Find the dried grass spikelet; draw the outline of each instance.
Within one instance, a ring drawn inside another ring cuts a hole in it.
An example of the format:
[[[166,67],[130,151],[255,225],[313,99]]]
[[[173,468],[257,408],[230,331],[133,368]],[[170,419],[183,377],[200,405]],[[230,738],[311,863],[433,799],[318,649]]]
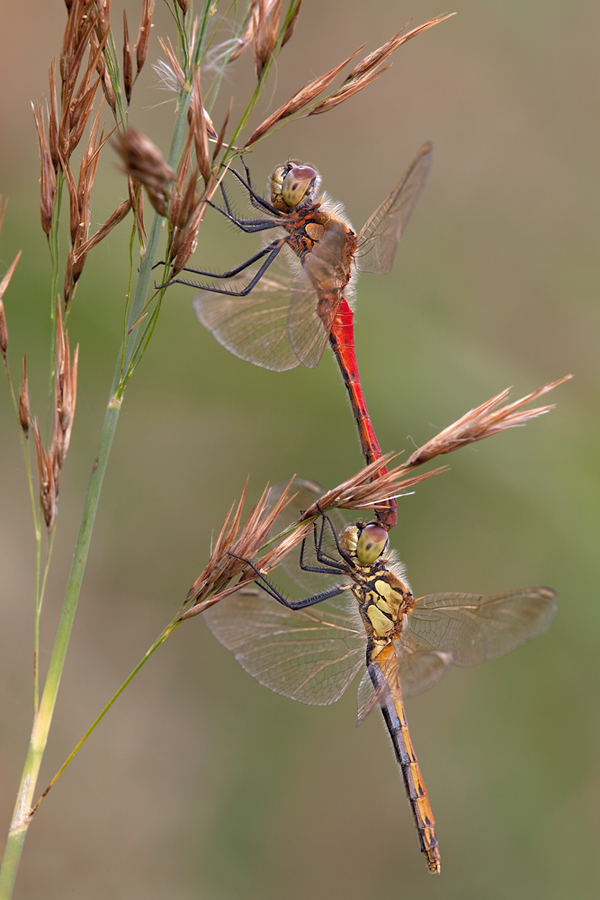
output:
[[[128,178],[128,191],[131,207],[134,211],[136,226],[142,247],[142,252],[145,256],[145,247],[147,240],[147,234],[144,223],[144,193],[141,185],[135,184],[131,178]]]
[[[195,251],[197,247],[197,235],[207,207],[208,193],[198,196],[196,189],[197,177],[197,170],[193,170],[188,187],[184,196],[179,217],[181,225],[174,230],[172,240],[168,252],[168,259],[172,266],[170,278],[172,278],[179,274]]]
[[[137,74],[139,74],[147,58],[150,38],[150,31],[152,24],[152,18],[154,10],[155,0],[143,0],[143,4],[137,42],[135,46],[136,58]]]
[[[278,34],[283,0],[258,0],[253,12],[253,44],[255,65],[258,81],[260,79],[267,63],[273,54]]]
[[[207,186],[211,176],[211,166],[208,146],[209,132],[209,123],[211,136],[216,139],[217,135],[203,107],[200,83],[200,68],[198,68],[193,84],[192,93],[192,102],[190,106],[192,113],[191,126],[199,171]]]
[[[415,451],[407,461],[406,467],[416,467],[440,455],[446,454],[510,428],[524,425],[531,419],[547,413],[554,408],[554,404],[527,410],[521,408],[572,378],[572,374],[547,384],[518,400],[499,409],[494,408],[508,396],[508,388],[478,407],[470,411]]]
[[[279,0],[266,0],[262,4],[263,9],[262,13],[258,13],[260,0],[252,0],[249,6],[245,22],[242,33],[234,42],[227,42],[225,46],[229,48],[234,47],[228,54],[228,62],[232,62],[238,59],[251,44],[255,44],[255,34],[257,21],[264,22],[269,16],[275,3],[279,4]]]
[[[189,4],[189,0],[177,0],[177,2],[184,16],[185,16],[188,10]]]
[[[454,16],[454,12],[438,16],[404,34],[403,33],[405,27],[379,48],[364,58],[349,74],[344,81],[346,83],[371,71],[387,59],[398,47],[407,42],[420,33]]]
[[[7,326],[5,308],[2,300],[0,298],[0,351],[3,357],[4,362],[6,365],[8,342],[8,330]]]
[[[28,388],[28,384],[26,362],[26,353],[23,359],[23,374],[19,398],[19,405],[18,409],[19,417],[19,421],[25,438],[28,438],[31,415]]]
[[[110,28],[110,0],[95,0],[95,5],[97,9],[97,15],[95,24],[96,32],[100,41],[105,41],[108,36]]]
[[[325,494],[302,514],[295,525],[290,526],[280,538],[271,540],[272,547],[262,556],[255,558],[262,548],[277,515],[294,498],[290,496],[292,480],[273,510],[268,509],[268,489],[264,493],[237,537],[246,489],[230,526],[232,507],[218,537],[207,566],[190,590],[185,602],[192,604],[180,618],[185,619],[198,614],[256,579],[256,572],[244,564],[244,559],[253,560],[254,567],[262,574],[266,574],[278,566],[289,552],[309,534],[315,518],[335,508],[358,510],[371,509],[381,502],[398,496],[422,481],[448,470],[446,465],[417,476],[411,471],[434,458],[509,428],[524,424],[530,419],[548,412],[552,405],[523,411],[523,407],[572,377],[566,376],[543,387],[500,409],[494,409],[508,392],[503,392],[462,417],[412,454],[407,461],[381,474],[381,468],[388,465],[398,454],[386,454]]]
[[[32,429],[34,437],[38,470],[39,482],[40,500],[46,526],[49,532],[52,528],[55,520],[56,512],[56,496],[54,478],[54,468],[44,447],[40,432],[37,418],[33,418]]]
[[[281,44],[282,49],[286,45],[293,35],[295,30],[300,11],[302,0],[297,0],[297,1],[282,37]]]
[[[107,142],[103,131],[99,134],[101,112],[99,109],[92,127],[81,160],[77,187],[69,163],[65,159],[61,161],[69,196],[70,205],[71,245],[66,269],[64,295],[66,306],[71,300],[78,280],[82,273],[89,248],[88,244],[91,219],[93,189],[101,151]],[[96,245],[101,238],[95,240]]]
[[[8,332],[5,309],[3,302],[3,298],[19,261],[22,251],[19,251],[12,263],[0,281],[0,351],[6,364],[6,357],[8,345]],[[0,197],[0,227],[1,225],[5,210],[1,206],[1,195]]]
[[[184,91],[186,86],[186,77],[171,43],[170,38],[167,37],[166,41],[159,37],[159,42],[170,64],[161,63],[160,66],[154,67],[162,79],[174,90],[176,83],[180,91]]]
[[[126,132],[119,132],[113,141],[113,146],[121,158],[124,173],[132,179],[134,183],[143,185],[153,207],[159,215],[166,216],[173,183],[177,181],[177,176],[173,169],[167,164],[157,147],[142,132],[130,125]]]
[[[52,161],[55,172],[58,172],[59,166],[59,144],[58,131],[59,127],[58,110],[56,91],[56,60],[53,58],[49,72],[49,86],[50,106],[48,132],[48,141]]]
[[[375,69],[383,63],[393,51],[420,33],[455,14],[451,13],[433,19],[403,35],[400,31],[391,39],[360,62],[347,77],[341,87],[329,97],[317,104],[307,114],[313,115],[325,113],[360,91],[382,74],[386,69]],[[320,78],[306,85],[255,129],[245,146],[249,146],[259,140],[280,121],[304,109],[328,86],[338,73],[360,51],[361,47],[344,62]]]
[[[50,457],[54,466],[54,471],[57,495],[58,493],[59,472],[65,461],[69,445],[74,417],[77,391],[78,345],[71,360],[68,330],[63,331],[60,301],[57,306],[56,349],[55,404],[55,420],[51,446]]]
[[[76,403],[78,359],[78,346],[71,361],[68,333],[63,328],[60,298],[57,306],[55,363],[56,367],[53,417],[54,421],[49,452],[44,447],[37,418],[31,419],[27,389],[26,364],[24,360],[24,372],[19,405],[19,419],[26,436],[29,423],[31,423],[35,443],[39,480],[40,500],[47,530],[52,530],[56,519],[60,472],[65,460],[69,445]]]
[[[56,192],[56,173],[49,145],[45,134],[42,113],[40,107],[32,104],[33,115],[38,138],[41,174],[40,179],[40,211],[42,228],[48,237],[52,226],[54,203]]]
[[[367,73],[343,85],[330,97],[315,106],[308,114],[313,115],[324,114],[362,90],[369,84],[375,80],[389,68],[389,66],[374,72]]]
[[[259,125],[255,130],[245,145],[247,147],[259,140],[280,121],[296,113],[312,102],[334,79],[337,75],[360,51],[363,47],[360,47],[344,61],[315,80],[306,84],[285,103]]]
[[[123,44],[123,76],[124,90],[128,107],[131,100],[133,80],[133,66],[126,11],[123,9],[123,29],[124,33]]]
[[[132,203],[130,198],[122,202],[100,228],[74,251],[74,261],[77,263],[82,255],[86,255],[96,246],[125,218],[132,208]]]
[[[364,58],[349,74],[340,88],[310,111],[310,115],[324,114],[363,89],[389,68],[377,69],[396,49],[420,33],[444,21],[456,13],[450,13],[436,17],[404,34],[403,29],[383,45]]]
[[[211,605],[215,594],[219,600],[232,581],[237,578],[246,567],[245,563],[230,554],[246,558],[254,557],[266,540],[277,517],[293,498],[289,485],[272,509],[268,508],[269,488],[267,487],[259,500],[252,509],[244,526],[240,529],[241,518],[247,491],[246,483],[234,516],[232,517],[235,504],[231,507],[211,552],[209,562],[188,593],[185,603],[194,602],[194,608],[187,611],[181,618],[186,618],[196,614]],[[245,583],[255,580],[249,577]],[[197,609],[201,603],[203,609]]]

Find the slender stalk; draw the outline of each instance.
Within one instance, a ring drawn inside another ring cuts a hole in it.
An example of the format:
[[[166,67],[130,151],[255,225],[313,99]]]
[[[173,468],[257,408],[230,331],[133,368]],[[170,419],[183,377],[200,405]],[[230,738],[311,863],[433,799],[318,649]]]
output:
[[[123,344],[119,350],[108,403],[85,500],[80,528],[58,628],[39,707],[35,714],[30,741],[0,872],[0,900],[10,900],[29,824],[34,793],[51,723],[88,556],[101,489],[120,412],[126,384],[133,370],[130,366],[136,348],[139,325],[135,325],[144,308],[152,276],[152,268],[160,238],[162,217],[155,215],[150,231],[146,255],[142,260],[134,298],[129,307]],[[179,109],[169,158],[175,161],[181,146],[190,94],[183,98]]]

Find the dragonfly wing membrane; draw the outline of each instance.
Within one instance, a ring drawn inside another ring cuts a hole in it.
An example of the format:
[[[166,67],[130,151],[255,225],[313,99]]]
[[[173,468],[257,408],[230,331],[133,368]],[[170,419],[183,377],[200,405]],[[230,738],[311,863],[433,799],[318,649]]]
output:
[[[283,371],[296,367],[300,362],[290,344],[287,325],[288,320],[290,284],[281,279],[264,276],[248,296],[231,296],[208,291],[201,291],[194,300],[194,309],[199,320],[225,348],[239,358],[265,368],[275,371]],[[241,290],[251,272],[228,280],[222,286],[227,290]]]
[[[432,152],[432,144],[426,143],[420,150],[395,188],[366,222],[358,236],[358,249],[356,255],[356,267],[359,272],[368,272],[378,274],[386,274],[390,272],[398,245],[404,229],[410,218],[423,188],[431,166]]]
[[[239,591],[203,613],[209,628],[221,643],[232,652],[240,665],[260,683],[278,693],[304,703],[314,705],[329,705],[341,697],[364,662],[366,638],[359,630],[351,613],[343,609],[327,608],[325,604],[294,611],[259,593]]]
[[[327,345],[330,330],[319,316],[317,310],[318,306],[316,292],[304,270],[299,275],[293,289],[287,325],[289,340],[291,346],[298,360],[307,368],[311,369],[317,366]]]
[[[318,364],[327,343],[342,297],[342,293],[350,278],[350,258],[346,252],[347,242],[354,236],[344,224],[337,221],[303,258],[303,267],[297,278],[292,297],[289,318],[289,338],[294,351],[304,366],[312,369]]]
[[[470,667],[502,655],[540,634],[548,628],[557,611],[557,597],[554,591],[544,586],[488,595],[456,593],[438,593],[418,599],[409,617],[407,632],[431,648],[452,656],[452,664],[463,667]]]

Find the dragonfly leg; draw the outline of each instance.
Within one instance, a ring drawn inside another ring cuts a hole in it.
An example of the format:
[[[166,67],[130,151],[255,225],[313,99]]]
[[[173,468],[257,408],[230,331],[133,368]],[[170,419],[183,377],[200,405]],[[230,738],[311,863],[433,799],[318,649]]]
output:
[[[255,208],[262,209],[281,219],[283,213],[258,194],[254,190],[251,184],[248,170],[244,163],[247,175],[247,180],[238,172],[231,167],[230,171],[241,183],[248,193],[250,202]]]
[[[320,562],[329,559],[328,555],[322,550],[322,544],[324,536],[324,532],[325,524],[327,523],[333,537],[337,550],[341,556],[352,569],[356,565],[349,555],[341,546],[331,518],[324,513],[321,512],[322,522],[321,534],[318,549],[316,549],[317,558]]]
[[[323,552],[321,552],[321,548],[323,537],[324,521],[323,519],[319,541],[317,541],[317,526],[316,521],[313,525],[313,537],[316,557],[321,566],[312,566],[307,564],[304,559],[306,539],[302,540],[299,564],[302,570],[316,573],[337,575],[347,571],[347,566],[336,561]]]
[[[271,244],[240,265],[224,273],[213,273],[186,267],[183,271],[219,279],[226,279],[234,276],[243,271],[254,262],[268,254],[265,260],[246,286],[239,291],[232,291],[212,285],[208,285],[195,282],[186,279],[174,278],[162,285],[156,285],[157,289],[177,283],[220,294],[243,297],[249,294],[276,258],[285,242],[285,238]]]
[[[271,218],[269,219],[253,219],[243,218],[236,216],[230,203],[224,185],[221,183],[221,191],[225,207],[224,209],[211,201],[207,201],[209,205],[246,233],[252,233],[278,227],[279,223]]]
[[[255,580],[258,586],[264,590],[267,594],[287,608],[294,610],[300,610],[340,595],[347,590],[347,586],[337,587],[329,589],[302,600],[294,601],[287,598],[270,582],[265,578],[256,566],[249,560],[238,556],[230,551],[227,551],[229,555],[243,562],[254,571],[257,576]],[[337,571],[332,574],[338,574]]]

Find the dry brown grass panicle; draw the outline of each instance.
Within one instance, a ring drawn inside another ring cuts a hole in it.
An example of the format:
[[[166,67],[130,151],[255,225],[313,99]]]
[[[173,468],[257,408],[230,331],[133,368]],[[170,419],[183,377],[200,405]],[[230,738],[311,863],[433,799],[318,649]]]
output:
[[[341,63],[318,78],[306,84],[298,91],[284,104],[266,119],[255,130],[244,146],[249,146],[264,136],[275,124],[301,110],[315,99],[334,79],[337,75],[357,54],[363,48],[360,47]]]
[[[518,400],[499,409],[495,409],[501,401],[507,397],[509,389],[505,390],[466,414],[415,451],[407,460],[406,467],[416,467],[440,455],[446,454],[510,428],[524,425],[529,420],[549,412],[555,405],[550,405],[524,411],[522,407],[570,379],[572,375],[567,376],[547,384]]]
[[[438,24],[455,15],[454,12],[438,16],[404,34],[405,26],[383,45],[379,48],[368,55],[352,70],[345,80],[346,83],[364,75],[373,70],[387,59],[398,47],[407,42],[420,33]]]
[[[363,89],[382,74],[387,68],[378,68],[396,49],[420,33],[454,15],[450,13],[434,18],[405,34],[401,31],[379,48],[364,58],[350,73],[339,88],[332,94],[306,112],[307,116],[326,113]],[[305,85],[255,129],[245,146],[249,146],[263,137],[280,121],[299,112],[309,106],[316,98],[333,80],[337,75],[356,55],[363,48],[361,47],[346,60],[317,79]]]
[[[196,615],[239,587],[254,580],[255,575],[246,565],[242,559],[254,558],[267,539],[277,517],[293,498],[291,482],[282,493],[275,505],[269,510],[269,490],[268,485],[259,500],[252,509],[244,526],[240,529],[241,518],[247,490],[246,484],[232,521],[230,522],[234,507],[231,507],[215,543],[207,566],[193,584],[186,598],[186,603],[193,602],[193,606],[182,615],[182,619]],[[246,575],[231,589],[231,582],[239,577],[246,569]]]

